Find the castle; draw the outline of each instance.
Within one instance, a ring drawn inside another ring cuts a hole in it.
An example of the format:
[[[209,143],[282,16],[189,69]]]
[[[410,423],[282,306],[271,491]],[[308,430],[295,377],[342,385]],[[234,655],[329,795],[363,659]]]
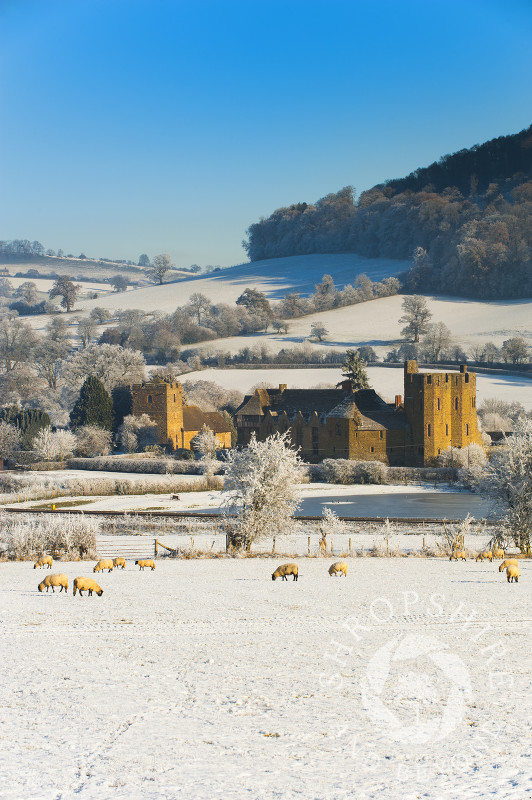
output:
[[[138,416],[146,413],[158,426],[158,443],[171,449],[192,449],[192,440],[201,430],[204,424],[212,430],[220,448],[231,448],[231,427],[221,414],[216,412],[204,412],[199,407],[183,404],[183,391],[180,383],[168,383],[161,381],[153,381],[132,386],[132,414]]]
[[[467,365],[460,365],[460,372],[420,373],[416,361],[406,361],[404,365],[404,400],[397,394],[394,403],[388,404],[371,389],[352,391],[350,381],[345,381],[338,389],[290,390],[282,383],[278,389],[257,389],[253,395],[248,395],[235,413],[239,445],[247,446],[253,432],[260,441],[275,432],[289,431],[293,443],[306,461],[317,462],[327,458],[339,458],[368,461],[377,460],[392,466],[426,466],[434,464],[439,454],[450,446],[462,448],[472,443],[482,445],[476,414],[476,374],[468,372]]]

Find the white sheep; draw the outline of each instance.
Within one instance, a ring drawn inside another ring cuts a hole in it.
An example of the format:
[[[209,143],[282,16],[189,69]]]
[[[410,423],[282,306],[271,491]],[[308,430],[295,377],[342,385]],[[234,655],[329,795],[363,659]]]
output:
[[[491,551],[483,551],[478,554],[475,560],[476,562],[486,560],[492,561],[493,555]]]
[[[81,576],[74,579],[73,588],[73,595],[75,596],[77,590],[82,597],[82,592],[86,590],[91,597],[94,591],[99,597],[103,594],[103,590],[96,582],[96,581],[88,577]]]
[[[504,559],[505,555],[505,551],[502,549],[493,549],[492,554],[493,552],[493,558],[498,559],[500,559],[498,558]]]
[[[120,567],[123,569],[127,568],[126,567],[126,563],[124,558],[122,557],[117,557],[113,559],[113,564],[116,568]]]
[[[291,563],[279,566],[272,574],[272,580],[276,580],[279,576],[283,580],[287,580],[287,575],[293,575],[293,580],[296,581],[298,580],[298,568],[297,564]]]
[[[113,571],[114,564],[112,559],[102,560],[98,561],[93,570],[94,573],[107,569],[108,573]]]
[[[139,565],[140,570],[144,570],[144,568],[148,567],[152,569],[152,571],[155,570],[155,563],[153,559],[146,559],[142,560],[137,560],[135,561],[135,565]]]
[[[518,560],[515,558],[510,558],[512,559],[507,559],[500,564],[499,568],[499,572],[501,572],[511,565],[518,566]]]
[[[462,560],[466,561],[466,552],[462,550],[456,550],[452,552],[452,553],[449,560],[451,561],[456,560],[456,561],[461,559]]]
[[[507,578],[507,582],[518,582],[520,574],[519,566],[511,565],[506,568]]]
[[[46,588],[47,593],[51,586],[53,593],[55,593],[55,587],[58,586],[60,587],[60,592],[64,590],[66,594],[68,590],[68,577],[64,574],[57,573],[55,574],[51,574],[46,576],[42,582],[37,586],[40,593]]]
[[[338,574],[343,575],[347,578],[347,573],[348,563],[343,561],[333,563],[329,568],[328,572],[330,576],[335,576]]]
[[[47,568],[51,569],[53,565],[53,560],[51,556],[43,556],[37,560],[34,565],[34,569],[39,568]]]

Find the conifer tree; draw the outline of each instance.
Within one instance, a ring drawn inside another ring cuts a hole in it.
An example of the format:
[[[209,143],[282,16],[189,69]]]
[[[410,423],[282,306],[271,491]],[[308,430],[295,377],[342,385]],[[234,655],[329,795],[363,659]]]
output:
[[[70,421],[71,425],[74,429],[85,425],[95,425],[103,428],[107,430],[111,430],[113,422],[113,406],[111,398],[104,385],[99,379],[94,376],[89,376],[81,388],[79,396],[70,415]]]
[[[342,376],[346,379],[350,381],[353,391],[361,389],[369,389],[370,387],[366,370],[366,362],[362,359],[358,353],[348,348],[343,365],[343,369]]]

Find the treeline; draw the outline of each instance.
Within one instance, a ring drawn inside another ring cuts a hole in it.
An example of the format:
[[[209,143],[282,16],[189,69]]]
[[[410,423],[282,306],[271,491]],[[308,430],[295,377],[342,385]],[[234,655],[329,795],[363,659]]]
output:
[[[250,260],[316,253],[354,252],[370,258],[412,259],[412,267],[402,278],[407,291],[435,292],[482,298],[521,297],[532,294],[532,127],[514,136],[503,137],[444,158],[427,168],[418,170],[403,180],[390,181],[362,193],[356,203],[352,186],[328,195],[313,204],[301,203],[282,208],[249,227],[244,245]]]
[[[396,278],[388,278],[380,282],[372,282],[367,275],[356,276],[353,283],[337,289],[331,276],[324,275],[321,282],[315,286],[315,292],[309,297],[304,297],[294,292],[287,293],[279,303],[271,304],[264,294],[252,288],[246,288],[234,305],[224,303],[213,304],[209,298],[200,293],[194,293],[187,303],[168,315],[156,314],[154,318],[143,311],[132,309],[119,314],[117,327],[106,329],[99,339],[100,344],[106,343],[140,350],[151,363],[163,364],[177,359],[182,346],[224,338],[274,330],[287,332],[290,319],[334,308],[363,302],[397,293],[401,284]],[[106,322],[106,313],[104,309],[95,308],[91,313],[93,320],[92,338],[97,325]]]

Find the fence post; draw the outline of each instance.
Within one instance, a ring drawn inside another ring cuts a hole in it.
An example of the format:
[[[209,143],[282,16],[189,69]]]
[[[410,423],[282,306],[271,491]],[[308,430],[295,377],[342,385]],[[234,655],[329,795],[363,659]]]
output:
[[[389,553],[389,540],[390,539],[386,538],[386,551],[388,555]]]
[[[154,541],[154,557],[157,558],[158,556],[158,541],[156,538]]]
[[[190,537],[191,541],[191,548],[193,551],[194,545],[194,541],[193,537]]]
[[[272,554],[275,554],[276,542],[276,537],[274,535],[273,539],[272,552]]]
[[[351,553],[351,536],[349,539],[349,553]]]
[[[311,542],[311,538],[309,535],[308,537],[308,555],[310,555],[311,549],[310,540]]]
[[[330,546],[330,551],[332,555],[333,552],[333,543],[331,539]]]
[[[423,536],[422,549],[425,550],[425,536]]]

